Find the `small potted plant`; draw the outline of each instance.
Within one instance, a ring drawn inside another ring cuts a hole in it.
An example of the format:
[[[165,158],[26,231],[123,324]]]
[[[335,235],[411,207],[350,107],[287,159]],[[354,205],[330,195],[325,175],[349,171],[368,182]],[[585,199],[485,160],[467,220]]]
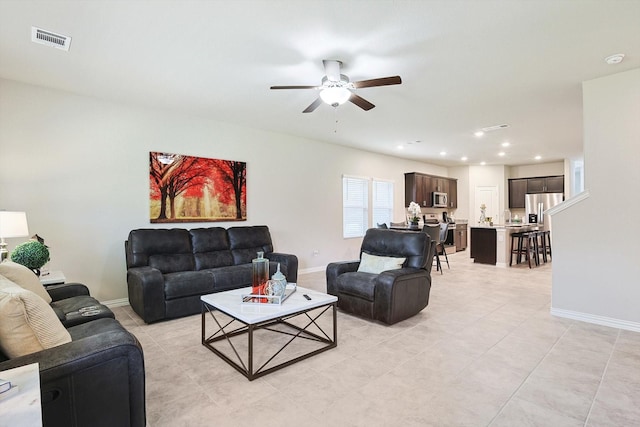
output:
[[[50,255],[47,246],[37,240],[30,240],[20,244],[15,248],[11,254],[11,259],[12,261],[25,266],[33,271],[36,275],[40,276],[40,268],[46,264],[50,259]]]

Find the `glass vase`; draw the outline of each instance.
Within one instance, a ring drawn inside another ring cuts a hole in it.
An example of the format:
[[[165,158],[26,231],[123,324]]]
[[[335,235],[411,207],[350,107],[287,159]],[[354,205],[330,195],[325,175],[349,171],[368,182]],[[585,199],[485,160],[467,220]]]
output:
[[[252,294],[263,295],[265,294],[265,287],[269,278],[269,260],[264,257],[264,252],[257,252],[257,258],[252,260],[253,267],[252,286]]]

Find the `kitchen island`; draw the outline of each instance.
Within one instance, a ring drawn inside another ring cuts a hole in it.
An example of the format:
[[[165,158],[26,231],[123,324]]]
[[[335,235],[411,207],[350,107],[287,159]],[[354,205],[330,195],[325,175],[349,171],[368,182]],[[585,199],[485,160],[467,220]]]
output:
[[[473,258],[475,263],[479,263],[495,265],[501,267],[506,267],[509,263],[511,247],[511,234],[519,232],[535,231],[539,229],[538,224],[526,224],[516,225],[512,224],[506,225],[478,225],[470,227],[471,234],[470,239],[471,248],[469,257]]]

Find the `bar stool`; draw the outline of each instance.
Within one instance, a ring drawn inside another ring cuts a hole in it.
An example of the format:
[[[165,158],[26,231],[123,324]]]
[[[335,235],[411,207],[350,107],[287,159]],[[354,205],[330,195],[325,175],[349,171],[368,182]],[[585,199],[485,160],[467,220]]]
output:
[[[539,250],[542,254],[543,261],[546,263],[548,259],[551,260],[552,253],[551,251],[550,230],[538,230],[539,244]]]
[[[511,234],[511,242],[510,261],[509,265],[511,266],[513,261],[513,255],[516,254],[516,263],[520,264],[522,259],[522,255],[524,255],[527,262],[528,262],[529,268],[532,268],[532,251],[535,264],[539,266],[537,235],[537,231],[532,232],[519,232]]]

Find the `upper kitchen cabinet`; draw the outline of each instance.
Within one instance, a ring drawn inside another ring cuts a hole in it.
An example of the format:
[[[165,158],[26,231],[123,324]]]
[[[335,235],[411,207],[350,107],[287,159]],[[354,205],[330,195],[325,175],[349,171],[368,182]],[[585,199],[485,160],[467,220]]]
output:
[[[448,198],[449,208],[452,209],[457,209],[457,180],[453,179],[450,179],[448,183]]]
[[[564,193],[564,176],[546,176],[548,177],[543,177],[527,178],[527,193],[531,194],[542,193]]]
[[[558,176],[536,177],[529,178],[509,179],[509,209],[525,208],[525,196],[528,192],[529,194],[552,193],[564,193],[564,175]]]
[[[414,201],[422,207],[432,207],[431,190],[432,185],[431,178],[428,176],[416,173],[405,173],[405,206],[409,205],[411,201]]]
[[[457,180],[448,178],[423,174],[413,172],[411,173],[405,173],[405,206],[408,206],[411,201],[414,201],[422,207],[433,207],[432,193],[437,192],[448,193],[448,200],[449,208],[457,208]]]
[[[509,179],[509,209],[525,208],[525,196],[527,192],[528,179]]]

